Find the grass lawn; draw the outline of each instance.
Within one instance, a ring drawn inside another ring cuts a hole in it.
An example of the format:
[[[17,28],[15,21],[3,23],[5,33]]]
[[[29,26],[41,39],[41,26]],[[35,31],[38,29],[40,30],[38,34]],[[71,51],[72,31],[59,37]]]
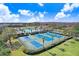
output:
[[[79,32],[79,27],[78,27],[74,29],[75,32]]]
[[[79,56],[79,41],[76,41],[74,39],[71,39],[55,47],[46,51],[36,55],[33,55],[33,56],[51,56],[55,54],[56,56]],[[18,50],[15,50],[15,51],[11,51],[11,56],[28,56],[28,55],[23,53],[22,50],[25,47],[21,46]],[[63,51],[61,49],[64,49],[65,51]],[[51,52],[49,53],[49,52]],[[50,54],[51,53],[51,54]]]
[[[11,54],[9,55],[14,56],[23,56],[27,55],[23,53],[24,46],[21,46],[20,48],[16,50],[16,49],[11,51]],[[19,42],[17,39],[13,39],[12,42],[12,43]]]
[[[75,41],[75,40],[71,39],[49,50],[48,50],[48,52],[46,51],[42,53],[38,54],[38,56],[41,55],[41,56],[49,56],[49,55],[56,54],[57,56],[79,56],[79,41]],[[65,51],[60,50],[62,47]],[[50,52],[49,54],[48,52]],[[50,53],[52,53],[50,54]]]
[[[25,56],[27,54],[24,54],[22,50],[24,47],[22,45],[19,49],[12,51],[11,52],[11,56]]]

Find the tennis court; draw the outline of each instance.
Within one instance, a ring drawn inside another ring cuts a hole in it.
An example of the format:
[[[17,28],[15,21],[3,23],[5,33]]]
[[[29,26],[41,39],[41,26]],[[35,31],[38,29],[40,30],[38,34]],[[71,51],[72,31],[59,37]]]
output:
[[[27,49],[30,53],[40,51],[44,49],[44,45],[47,49],[47,47],[51,47],[53,41],[62,39],[67,38],[65,36],[55,33],[48,32],[44,33],[41,33],[33,35],[25,36],[17,38],[22,42],[20,43],[24,43],[23,44]]]
[[[32,44],[37,48],[38,48],[42,47],[42,43],[41,45],[40,43],[36,41],[32,41],[31,44]]]

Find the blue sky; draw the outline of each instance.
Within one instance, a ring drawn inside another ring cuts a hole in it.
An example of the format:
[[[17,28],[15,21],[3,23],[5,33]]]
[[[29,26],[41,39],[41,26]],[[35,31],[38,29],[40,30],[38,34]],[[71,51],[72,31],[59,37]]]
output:
[[[79,22],[79,4],[71,3],[7,3],[5,4],[0,4],[1,8],[0,9],[0,14],[1,12],[0,17],[0,22]],[[7,17],[8,20],[6,20]]]
[[[19,8],[20,9],[24,9],[33,11],[33,12],[38,11],[45,12],[43,11],[52,12],[58,12],[62,7],[63,9],[64,3],[59,4],[55,3],[48,3],[43,5],[45,6],[42,7],[40,6],[36,3],[6,3],[8,4],[4,4],[8,6],[10,10],[14,13],[18,13]]]

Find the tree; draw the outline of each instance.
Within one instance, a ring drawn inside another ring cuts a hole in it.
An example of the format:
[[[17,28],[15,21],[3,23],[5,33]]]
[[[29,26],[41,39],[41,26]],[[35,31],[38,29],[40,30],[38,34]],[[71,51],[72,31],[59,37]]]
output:
[[[9,48],[7,48],[5,43],[1,38],[0,41],[0,56],[7,55],[9,55],[11,52]]]
[[[11,40],[11,37],[14,37],[15,36],[15,32],[13,28],[9,28],[7,27],[3,30],[2,37],[3,41],[5,42],[9,42],[10,48],[12,44]],[[7,45],[8,45],[8,44],[7,43]]]

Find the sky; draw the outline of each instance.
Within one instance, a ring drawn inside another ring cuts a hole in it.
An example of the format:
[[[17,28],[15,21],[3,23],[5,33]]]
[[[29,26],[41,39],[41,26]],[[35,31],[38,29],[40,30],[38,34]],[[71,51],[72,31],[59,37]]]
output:
[[[13,23],[21,22],[19,23],[25,22],[23,23],[36,22],[79,22],[79,4],[77,3],[3,3],[5,4],[0,4],[0,23],[8,23],[6,22],[10,23],[8,22],[12,23],[15,22]]]

